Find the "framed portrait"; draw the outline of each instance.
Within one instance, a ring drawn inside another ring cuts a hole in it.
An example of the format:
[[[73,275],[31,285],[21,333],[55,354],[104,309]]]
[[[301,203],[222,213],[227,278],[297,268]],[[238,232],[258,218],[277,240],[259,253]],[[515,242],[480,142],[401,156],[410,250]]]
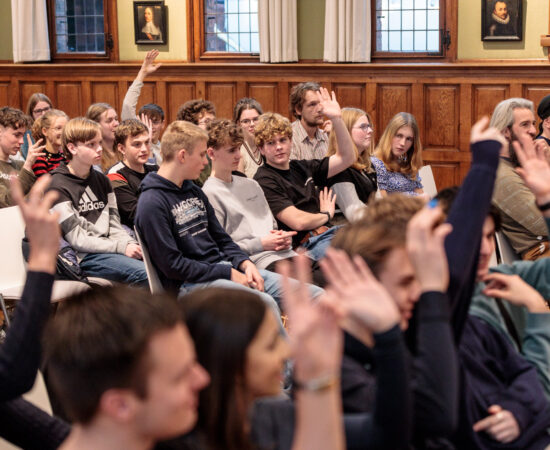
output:
[[[523,0],[482,0],[482,31],[481,35],[483,41],[520,41],[523,39],[522,30],[523,19],[522,10],[522,4]]]
[[[167,32],[166,7],[163,1],[134,1],[134,17],[135,39],[135,44],[145,44],[158,45],[167,43]]]

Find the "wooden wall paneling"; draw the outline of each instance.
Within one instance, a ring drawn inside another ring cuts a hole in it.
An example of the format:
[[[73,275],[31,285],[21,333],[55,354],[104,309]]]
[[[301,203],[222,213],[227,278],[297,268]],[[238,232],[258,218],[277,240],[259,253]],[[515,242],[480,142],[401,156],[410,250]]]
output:
[[[424,118],[425,114],[424,94],[423,83],[418,82],[411,84],[411,105],[409,109],[402,111],[411,113],[416,118],[418,126],[419,126],[421,142],[424,142],[425,136],[425,122]]]
[[[23,110],[25,110],[27,105],[28,100],[31,95],[38,92],[42,93],[46,92],[46,82],[26,81],[20,81],[19,87],[20,93],[19,98],[20,98],[18,107]]]
[[[91,83],[89,80],[86,80],[82,81],[82,108],[80,112],[80,115],[84,116],[86,112],[89,105],[92,104],[92,88]]]
[[[158,82],[152,81],[144,82],[138,101],[136,108],[136,112],[144,105],[150,103],[154,103],[158,104],[157,87]],[[131,81],[125,81],[122,91],[121,99],[122,103],[126,94],[129,88],[132,83]]]
[[[412,96],[411,91],[411,84],[405,84],[401,85],[397,84],[391,84],[379,83],[378,85],[377,96],[377,111],[374,119],[378,129],[377,137],[380,138],[386,126],[392,117],[399,112],[404,111],[411,111]]]
[[[278,89],[278,83],[250,82],[247,85],[247,90],[246,95],[257,100],[261,105],[264,112],[279,112]]]
[[[79,82],[56,82],[54,87],[55,95],[52,99],[56,108],[62,110],[71,118],[80,116],[82,113],[89,105],[83,105],[82,98],[82,84]]]
[[[236,83],[232,82],[206,82],[206,99],[214,103],[216,110],[216,117],[228,119],[232,118],[234,106],[237,100],[236,95]]]
[[[168,106],[169,104],[167,100],[166,81],[156,81],[155,86],[156,93],[155,102],[163,109],[165,116],[165,123],[167,124],[169,123],[167,119],[168,112],[169,108]]]
[[[501,101],[509,97],[509,85],[475,85],[473,88],[473,98],[474,100],[472,104],[473,110],[472,119],[475,121],[479,120],[482,116],[486,115],[490,117],[496,105]]]
[[[431,165],[437,189],[439,191],[446,187],[457,185],[459,185],[461,181],[460,170],[460,163],[449,163],[433,161],[426,161],[425,164]]]
[[[523,86],[522,97],[530,100],[534,102],[535,113],[540,102],[545,96],[550,94],[550,85],[536,85],[524,84]],[[537,130],[540,120],[537,114],[535,114],[537,121]]]
[[[0,81],[0,105],[9,105],[10,103],[10,94],[9,96],[10,89],[10,85],[9,81]]]
[[[291,87],[290,83],[283,81],[278,82],[277,95],[278,102],[277,103],[277,112],[285,117],[289,118],[291,121],[295,120],[294,116],[290,113],[289,108],[289,98]]]
[[[119,87],[118,82],[114,81],[109,81],[103,82],[91,81],[91,103],[95,103],[104,102],[109,104],[115,108],[118,108],[116,112],[120,113],[120,108],[121,102],[119,94]]]
[[[366,100],[366,88],[364,83],[336,83],[332,83],[332,90],[335,92],[337,100],[341,107],[353,107],[363,109],[365,108]]]
[[[473,118],[472,97],[472,85],[469,83],[460,84],[460,111],[458,132],[459,138],[459,147],[462,152],[468,152],[469,148],[471,126],[474,122]]]
[[[201,98],[206,99],[206,84],[205,82],[201,80],[197,80],[196,83],[195,92],[196,98]]]
[[[197,98],[196,87],[194,83],[190,82],[166,82],[166,95],[168,107],[165,111],[167,118],[167,124],[175,120],[176,120],[177,112],[180,106],[189,100]]]
[[[248,86],[246,81],[237,81],[236,86],[236,101],[237,101],[241,98],[246,97],[247,95]]]
[[[22,109],[24,111],[27,105],[21,106],[21,101],[20,84],[18,78],[14,77],[11,77],[10,81],[8,101],[8,105],[14,107]]]
[[[521,83],[513,82],[512,82],[509,87],[508,93],[508,97],[522,97],[522,92],[523,94]]]
[[[377,124],[379,123],[377,115],[377,92],[378,94],[377,84],[374,82],[370,82],[365,84],[365,106],[364,110],[371,116],[373,123],[371,124],[375,127],[374,134],[373,132],[375,141],[380,137],[382,130],[377,129]]]
[[[424,100],[425,110],[424,137],[423,144],[424,148],[429,148],[434,147],[449,150],[459,150],[459,144],[458,129],[460,113],[459,85],[442,85],[426,84],[424,87]]]

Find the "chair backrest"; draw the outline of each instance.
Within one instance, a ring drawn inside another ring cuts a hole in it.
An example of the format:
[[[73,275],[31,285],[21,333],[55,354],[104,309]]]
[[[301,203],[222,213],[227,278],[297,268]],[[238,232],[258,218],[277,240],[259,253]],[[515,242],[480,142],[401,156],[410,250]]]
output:
[[[498,254],[500,257],[499,263],[504,264],[512,264],[513,262],[521,259],[511,245],[508,239],[502,231],[496,231],[495,235],[497,246]]]
[[[423,187],[424,193],[428,195],[430,198],[434,198],[438,193],[436,185],[431,166],[427,165],[420,168],[419,173]]]
[[[25,227],[22,215],[18,206],[0,209],[0,247],[2,250],[2,254],[0,258],[0,289],[23,285],[26,277],[26,270],[22,250],[22,240],[24,236]]]
[[[138,242],[141,247],[143,258],[148,279],[148,283],[152,294],[160,293],[164,291],[161,281],[149,255],[147,247],[144,243],[139,234],[136,227],[134,228],[136,237]]]

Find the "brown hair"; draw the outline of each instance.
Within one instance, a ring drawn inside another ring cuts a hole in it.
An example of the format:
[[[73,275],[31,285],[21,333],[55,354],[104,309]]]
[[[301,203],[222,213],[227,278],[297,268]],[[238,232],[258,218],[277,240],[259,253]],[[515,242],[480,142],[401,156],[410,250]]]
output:
[[[242,129],[233,122],[226,119],[216,119],[209,124],[208,131],[209,138],[206,146],[217,149],[229,143],[233,146],[241,146],[244,140]]]
[[[45,102],[49,104],[50,108],[53,108],[53,105],[50,99],[45,94],[41,93],[34,93],[29,97],[26,110],[27,114],[28,115],[32,118],[34,117],[33,115],[33,111],[36,106],[36,104],[40,102],[41,101]]]
[[[115,132],[114,148],[118,151],[118,144],[125,145],[126,141],[129,137],[134,137],[146,133],[148,134],[148,128],[140,121],[136,119],[128,119],[121,122],[117,128]]]
[[[63,130],[62,138],[63,150],[65,156],[67,160],[71,160],[73,156],[67,146],[69,142],[74,144],[86,142],[96,137],[98,133],[101,135],[101,129],[98,123],[87,118],[79,117],[68,121]]]
[[[145,290],[120,285],[116,287],[95,288],[76,295],[69,299],[48,324],[45,333],[45,350],[50,384],[70,419],[81,424],[89,423],[95,416],[101,397],[105,391],[114,388],[131,389],[139,398],[147,398],[147,379],[151,364],[148,352],[148,345],[156,333],[172,329],[182,320],[175,299],[166,295],[151,295]]]
[[[69,119],[66,113],[60,110],[55,109],[51,109],[37,119],[35,121],[32,127],[32,136],[35,141],[42,139],[46,142],[46,137],[43,133],[43,128],[49,129],[54,123],[56,118],[61,117],[65,117],[68,122]]]
[[[234,108],[233,115],[233,120],[236,124],[239,121],[243,111],[253,109],[257,111],[259,115],[263,114],[262,108],[259,102],[253,98],[244,97],[239,100],[236,104]]]
[[[194,99],[196,100],[191,100],[183,104],[179,109],[177,113],[176,119],[182,121],[187,121],[197,125],[199,121],[205,113],[210,113],[214,115],[216,114],[214,105],[212,102],[201,99]]]
[[[315,82],[303,82],[293,87],[290,93],[289,104],[290,114],[298,119],[301,119],[301,114],[297,113],[296,110],[297,109],[301,110],[305,100],[305,96],[307,91],[320,91],[320,85]]]
[[[289,138],[292,139],[293,131],[289,120],[277,113],[269,113],[261,114],[255,127],[255,143],[258,148],[264,147],[265,142],[273,138],[276,134],[280,134]]]
[[[354,143],[353,147],[355,155],[355,162],[350,166],[358,170],[365,170],[370,171],[371,165],[370,156],[374,155],[374,131],[371,136],[370,146],[360,155]],[[365,116],[371,125],[371,127],[373,123],[369,114],[362,110],[357,108],[342,108],[342,119],[351,136],[352,129],[355,124],[361,117]],[[330,156],[335,154],[338,147],[337,142],[336,133],[331,132],[329,138],[329,142],[327,154],[326,156]]]
[[[399,194],[395,194],[376,201],[372,201],[361,219],[344,227],[336,234],[331,243],[332,247],[344,250],[349,256],[358,255],[363,258],[374,274],[378,276],[390,252],[395,248],[406,247],[406,232],[408,221],[424,206],[424,202],[421,198],[407,196]]]
[[[114,109],[110,104],[101,102],[102,103],[95,103],[90,105],[86,113],[85,117],[99,123],[101,114],[110,109]]]
[[[15,129],[22,127],[30,128],[32,121],[31,117],[24,114],[21,110],[14,108],[5,106],[5,107],[0,108],[0,125],[4,127],[9,127]]]
[[[180,120],[178,120],[171,123],[167,128],[161,139],[161,154],[164,161],[168,162],[172,161],[179,150],[184,149],[191,154],[199,141],[208,141],[208,133],[196,125],[192,123]]]
[[[400,112],[391,119],[383,133],[374,154],[381,160],[389,171],[401,173],[408,176],[413,180],[417,178],[418,172],[422,165],[422,148],[419,133],[419,128],[416,120],[412,114],[404,112]],[[400,128],[406,126],[411,127],[414,135],[412,147],[408,150],[406,164],[402,165],[397,161],[392,152],[392,141]]]

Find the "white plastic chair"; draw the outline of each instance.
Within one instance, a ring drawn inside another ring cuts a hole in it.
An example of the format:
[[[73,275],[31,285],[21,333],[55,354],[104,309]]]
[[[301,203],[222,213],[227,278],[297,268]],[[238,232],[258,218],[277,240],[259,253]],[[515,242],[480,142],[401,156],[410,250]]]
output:
[[[138,242],[141,248],[142,252],[143,259],[148,279],[148,283],[152,294],[162,293],[164,290],[161,281],[149,255],[147,247],[144,243],[139,234],[136,228],[134,226],[135,235]]]
[[[434,198],[438,192],[433,174],[432,168],[429,164],[420,168],[419,173],[423,187],[424,193],[428,195],[430,198]]]
[[[498,257],[500,264],[511,264],[515,261],[521,260],[520,256],[516,252],[511,245],[508,239],[502,231],[496,231],[495,236],[497,245]]]
[[[0,302],[4,304],[4,299],[9,300],[19,300],[21,297],[26,278],[26,270],[25,263],[22,251],[22,240],[24,236],[25,225],[19,207],[15,206],[0,209],[0,247],[2,250],[2,256],[0,259]],[[58,280],[54,282],[51,302],[57,302],[69,296],[83,291],[90,288],[86,283],[76,281]]]

